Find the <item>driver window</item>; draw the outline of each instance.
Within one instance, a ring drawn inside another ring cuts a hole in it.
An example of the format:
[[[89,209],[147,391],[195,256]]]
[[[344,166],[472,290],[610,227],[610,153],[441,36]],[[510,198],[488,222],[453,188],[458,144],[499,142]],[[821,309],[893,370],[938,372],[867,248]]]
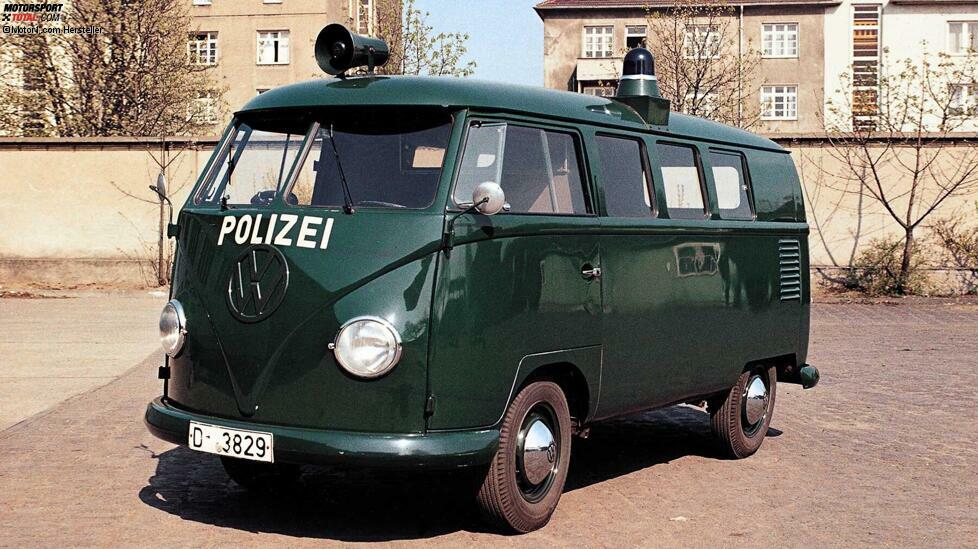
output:
[[[472,191],[481,183],[489,181],[498,183],[505,193],[509,213],[561,214],[588,214],[579,165],[576,142],[572,134],[507,124],[481,124],[470,127],[464,150],[454,197],[457,204],[471,204]]]
[[[232,205],[266,205],[272,201],[277,190],[291,169],[304,135],[257,130],[242,122],[237,129],[227,150],[220,159],[214,176],[196,198],[196,203],[216,203],[223,197]]]

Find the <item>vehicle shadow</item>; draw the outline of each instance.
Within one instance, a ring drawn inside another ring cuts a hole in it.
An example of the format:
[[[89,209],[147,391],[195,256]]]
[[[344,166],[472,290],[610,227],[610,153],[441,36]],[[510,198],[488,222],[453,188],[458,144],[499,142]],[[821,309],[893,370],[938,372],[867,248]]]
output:
[[[297,485],[272,494],[258,495],[246,491],[227,478],[218,458],[178,447],[155,456],[158,461],[155,473],[138,494],[144,504],[187,520],[247,531],[346,541],[383,541],[427,538],[461,530],[476,532],[487,531],[474,513],[472,501],[485,470],[466,473],[403,473],[341,470],[305,467]],[[588,440],[575,439],[566,491],[576,490],[688,455],[718,457],[711,442],[708,415],[691,407],[675,407],[595,425]]]

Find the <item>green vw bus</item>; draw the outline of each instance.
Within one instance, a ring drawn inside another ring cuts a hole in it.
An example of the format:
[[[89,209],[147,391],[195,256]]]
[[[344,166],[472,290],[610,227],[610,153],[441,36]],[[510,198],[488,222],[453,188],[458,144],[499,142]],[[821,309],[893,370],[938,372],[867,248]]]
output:
[[[815,386],[818,371],[806,364],[809,326],[808,230],[798,177],[790,155],[771,141],[740,130],[672,112],[657,92],[651,55],[641,48],[628,54],[618,96],[611,98],[450,78],[342,74],[348,68],[383,64],[387,46],[331,24],[316,42],[320,66],[341,78],[313,80],[265,92],[236,113],[170,231],[178,242],[170,299],[159,321],[166,362],[159,370],[164,392],[147,405],[145,423],[157,437],[219,456],[232,479],[247,487],[286,477],[301,463],[412,470],[469,468],[485,475],[475,500],[487,518],[507,530],[526,532],[546,525],[561,495],[571,457],[571,436],[585,436],[594,422],[677,403],[706,402],[718,443],[733,459],[756,452],[772,419],[777,381]]]

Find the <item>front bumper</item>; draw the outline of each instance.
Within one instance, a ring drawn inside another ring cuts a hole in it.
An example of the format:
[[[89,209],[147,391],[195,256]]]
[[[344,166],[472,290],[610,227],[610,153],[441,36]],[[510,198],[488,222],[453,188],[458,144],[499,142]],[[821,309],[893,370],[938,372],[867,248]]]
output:
[[[250,423],[208,416],[183,410],[161,396],[148,403],[144,420],[150,432],[159,438],[180,445],[187,445],[190,420],[231,428],[269,432],[274,435],[275,460],[281,462],[403,469],[421,469],[440,470],[489,464],[498,446],[499,432],[493,429],[444,432],[430,432],[426,434],[398,434],[331,431]]]

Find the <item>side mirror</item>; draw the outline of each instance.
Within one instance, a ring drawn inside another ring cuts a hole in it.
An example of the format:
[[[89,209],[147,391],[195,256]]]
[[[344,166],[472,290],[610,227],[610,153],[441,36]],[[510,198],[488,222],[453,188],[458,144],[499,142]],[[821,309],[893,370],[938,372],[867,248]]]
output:
[[[498,183],[488,181],[480,184],[473,190],[472,201],[477,211],[482,214],[492,216],[504,209],[505,201],[505,195],[503,190]]]
[[[167,196],[166,179],[162,171],[158,176],[156,185],[150,185],[149,188],[157,194],[161,202],[166,200]]]

